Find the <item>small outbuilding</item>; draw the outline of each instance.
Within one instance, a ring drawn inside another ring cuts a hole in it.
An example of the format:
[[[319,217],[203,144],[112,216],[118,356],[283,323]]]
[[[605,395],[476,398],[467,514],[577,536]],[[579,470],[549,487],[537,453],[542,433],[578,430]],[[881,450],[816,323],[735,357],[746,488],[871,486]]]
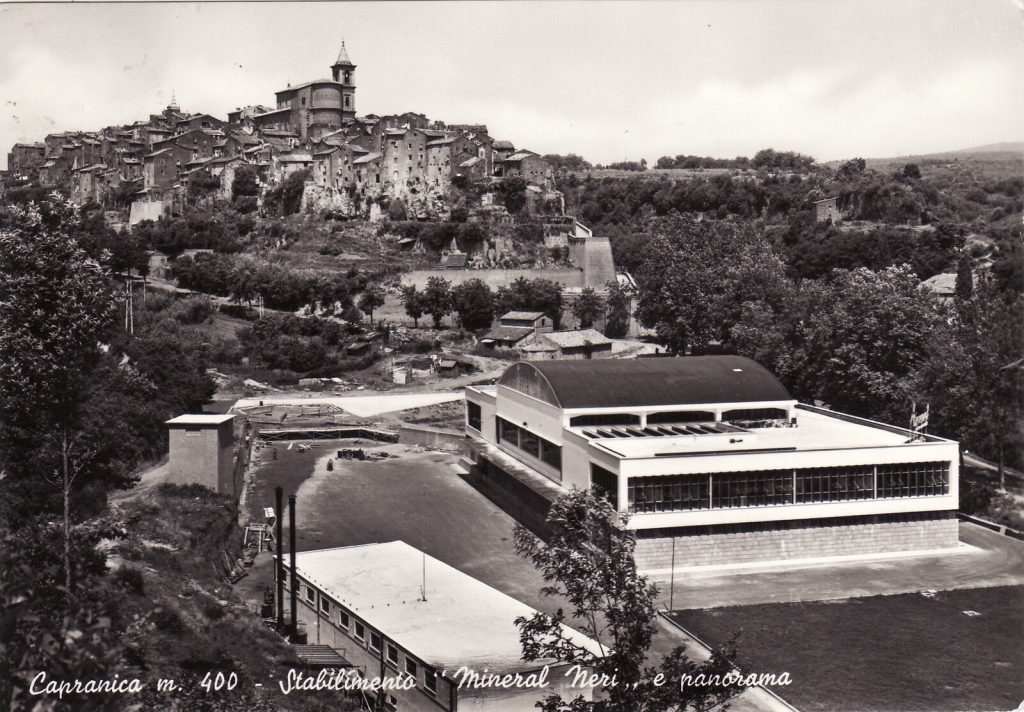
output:
[[[221,494],[238,495],[234,475],[234,414],[184,414],[166,422],[169,429],[169,473],[168,482],[174,484],[199,484]]]

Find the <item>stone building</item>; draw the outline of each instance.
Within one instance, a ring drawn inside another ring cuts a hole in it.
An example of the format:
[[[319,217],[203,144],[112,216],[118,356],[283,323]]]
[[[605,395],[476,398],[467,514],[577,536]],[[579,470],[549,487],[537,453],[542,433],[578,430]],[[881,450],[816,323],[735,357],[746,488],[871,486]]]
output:
[[[816,221],[821,222],[832,221],[832,223],[837,223],[841,221],[841,216],[837,206],[837,197],[831,197],[814,202],[816,213]]]
[[[275,113],[286,115],[288,125],[304,141],[341,128],[346,122],[355,118],[355,86],[354,75],[356,66],[350,60],[343,41],[337,60],[331,67],[332,78],[311,81],[276,92],[277,101]],[[253,119],[259,123],[260,115]]]
[[[7,168],[9,175],[30,178],[36,177],[45,160],[46,146],[41,143],[16,143],[8,154]]]

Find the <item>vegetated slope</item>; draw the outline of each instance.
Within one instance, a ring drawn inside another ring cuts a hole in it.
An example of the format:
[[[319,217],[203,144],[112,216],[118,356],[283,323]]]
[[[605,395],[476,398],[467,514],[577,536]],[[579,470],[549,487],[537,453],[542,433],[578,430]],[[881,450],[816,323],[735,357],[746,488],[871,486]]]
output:
[[[278,685],[296,660],[289,644],[260,622],[258,615],[246,609],[223,575],[223,552],[238,552],[242,535],[236,523],[236,505],[229,497],[218,495],[198,486],[163,485],[142,497],[125,499],[119,509],[127,536],[115,544],[109,560],[125,593],[122,609],[125,620],[130,620],[124,638],[126,664],[130,666],[121,676],[136,677],[147,682],[143,692],[133,701],[151,709],[201,709],[242,711],[356,709],[338,693],[326,692],[282,694]],[[178,688],[173,693],[157,691],[156,681],[161,678],[175,680]],[[203,689],[204,680],[215,686],[220,672],[226,685],[220,691]],[[230,691],[226,686],[237,678],[237,683]]]

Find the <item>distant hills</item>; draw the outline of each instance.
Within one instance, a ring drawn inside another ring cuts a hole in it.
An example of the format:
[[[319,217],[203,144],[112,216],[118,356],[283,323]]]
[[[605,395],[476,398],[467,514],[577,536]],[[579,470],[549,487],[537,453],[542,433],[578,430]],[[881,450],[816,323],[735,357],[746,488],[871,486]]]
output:
[[[1018,141],[1014,142],[1004,142],[988,144],[980,146],[958,150],[950,153],[959,154],[996,153],[1024,153],[1024,141]]]
[[[939,170],[947,166],[958,166],[974,170],[996,179],[1008,178],[1020,176],[1024,170],[1024,141],[994,143],[963,149],[932,153],[878,158],[865,158],[867,167],[880,172],[887,172],[898,170],[908,163],[918,163],[923,171]],[[845,160],[828,161],[826,165],[836,169],[843,164]]]

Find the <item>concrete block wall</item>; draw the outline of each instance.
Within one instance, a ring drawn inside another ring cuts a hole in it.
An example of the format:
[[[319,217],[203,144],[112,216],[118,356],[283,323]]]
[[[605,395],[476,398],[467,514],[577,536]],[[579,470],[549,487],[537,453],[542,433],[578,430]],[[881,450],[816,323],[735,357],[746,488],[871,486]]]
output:
[[[794,526],[772,530],[701,534],[675,537],[675,563],[677,567],[731,564],[818,557],[826,557],[948,548],[956,547],[958,543],[958,526],[956,518],[932,518],[913,521],[887,521],[841,524],[830,526]],[[665,537],[638,539],[635,552],[637,564],[641,570],[668,569],[672,564],[673,537]]]

